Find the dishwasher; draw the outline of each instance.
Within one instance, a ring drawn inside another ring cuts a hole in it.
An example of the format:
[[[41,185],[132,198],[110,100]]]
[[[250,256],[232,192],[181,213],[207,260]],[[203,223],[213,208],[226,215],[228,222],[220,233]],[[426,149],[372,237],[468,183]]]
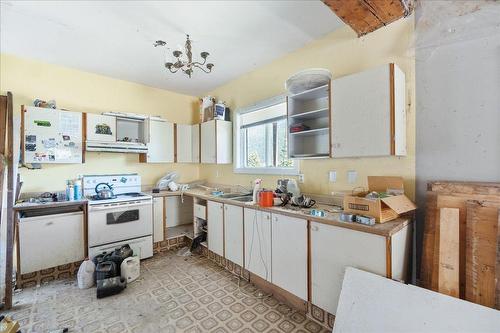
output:
[[[18,223],[19,241],[19,255],[20,261],[18,265],[21,274],[31,273],[45,269],[79,261],[84,259],[84,220],[83,212],[74,208],[60,209],[53,209],[44,208],[35,210],[28,210],[21,213]]]

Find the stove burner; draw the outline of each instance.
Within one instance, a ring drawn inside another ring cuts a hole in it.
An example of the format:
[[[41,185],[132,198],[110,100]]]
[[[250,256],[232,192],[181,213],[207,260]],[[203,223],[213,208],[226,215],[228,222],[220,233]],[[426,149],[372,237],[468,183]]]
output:
[[[115,195],[111,196],[113,197],[108,198],[104,198],[100,197],[97,195],[93,195],[92,197],[91,195],[91,200],[97,200],[95,201],[102,200],[106,200],[115,199],[118,197]]]

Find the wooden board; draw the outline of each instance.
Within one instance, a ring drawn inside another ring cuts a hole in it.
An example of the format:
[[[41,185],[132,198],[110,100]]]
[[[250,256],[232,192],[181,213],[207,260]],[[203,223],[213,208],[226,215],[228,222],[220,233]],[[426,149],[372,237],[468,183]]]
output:
[[[496,303],[496,281],[497,251],[497,243],[499,219],[498,212],[500,205],[499,203],[483,201],[467,201],[467,231],[466,254],[466,288],[465,299],[469,301],[490,307],[495,307]]]
[[[438,192],[445,193],[455,193],[470,194],[493,195],[500,196],[500,182],[461,182],[439,181],[428,183],[428,191]]]
[[[465,257],[466,241],[466,219],[467,213],[466,200],[473,200],[500,202],[500,196],[485,194],[454,193],[427,191],[425,219],[420,278],[420,282],[422,287],[437,291],[438,287],[439,253],[439,230],[440,208],[459,208],[459,262],[460,298],[465,298],[466,279],[465,274],[466,261]],[[483,193],[488,191],[483,190]]]
[[[413,0],[392,0],[388,1],[372,0],[322,0],[342,21],[348,25],[360,36],[364,35],[386,25],[410,14],[413,7]]]
[[[439,230],[436,230],[436,223],[439,213],[436,208],[437,206],[437,194],[432,192],[427,192],[426,201],[425,222],[424,226],[422,254],[421,264],[420,283],[422,287],[433,290],[437,290],[436,286],[432,284],[433,279],[432,278],[433,271],[435,271],[433,266],[434,262],[434,250],[435,238],[439,236]]]
[[[439,259],[438,282],[438,292],[455,297],[459,297],[459,209],[455,208],[441,208],[440,211],[439,236]]]

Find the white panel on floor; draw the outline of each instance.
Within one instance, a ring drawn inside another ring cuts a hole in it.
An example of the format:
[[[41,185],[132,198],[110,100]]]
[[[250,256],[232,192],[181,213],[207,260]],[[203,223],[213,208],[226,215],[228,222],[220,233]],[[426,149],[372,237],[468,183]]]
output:
[[[489,308],[411,285],[407,285],[350,267],[346,269],[333,331],[337,333],[346,332],[475,332],[498,332],[500,325],[500,311]]]

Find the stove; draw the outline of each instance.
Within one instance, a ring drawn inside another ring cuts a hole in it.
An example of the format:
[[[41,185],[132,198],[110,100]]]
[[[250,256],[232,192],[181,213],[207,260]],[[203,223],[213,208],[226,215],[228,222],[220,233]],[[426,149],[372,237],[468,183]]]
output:
[[[92,257],[104,251],[110,251],[121,245],[128,244],[141,259],[152,256],[153,229],[152,214],[152,196],[141,192],[141,179],[139,174],[86,175],[83,179],[83,185],[84,195],[88,200],[88,235],[89,255]],[[97,196],[96,187],[103,183],[111,186],[114,194],[113,198],[102,199]]]

